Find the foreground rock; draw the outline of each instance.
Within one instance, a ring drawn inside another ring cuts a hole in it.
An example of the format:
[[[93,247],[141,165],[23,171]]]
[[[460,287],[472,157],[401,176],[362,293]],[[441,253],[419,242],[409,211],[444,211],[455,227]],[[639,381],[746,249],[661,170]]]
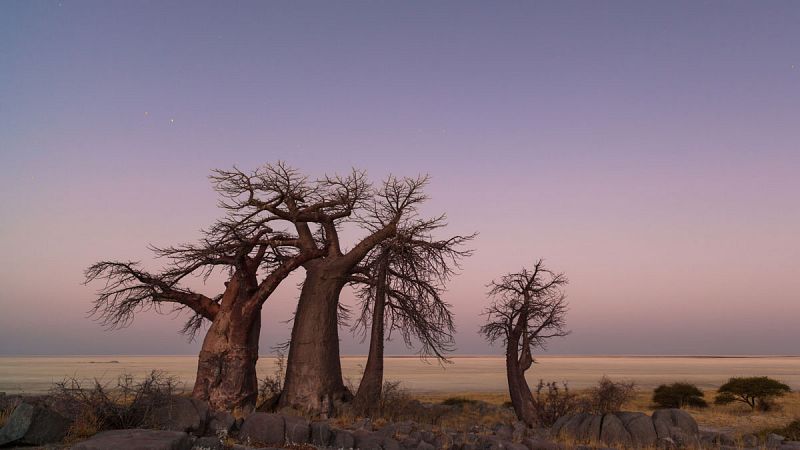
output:
[[[77,444],[72,448],[77,450],[189,450],[193,447],[188,433],[177,431],[158,430],[130,429],[128,430],[115,430],[102,432],[85,441]]]
[[[71,424],[70,420],[51,410],[46,408],[25,403],[21,403],[14,410],[8,418],[5,425],[0,431],[0,446],[11,444],[41,445],[51,443],[60,442],[66,435]]]
[[[698,425],[691,415],[680,409],[657,410],[651,417],[643,413],[631,412],[622,412],[597,415],[583,413],[565,417],[558,420],[551,430],[552,435],[560,438],[589,443],[599,442],[613,446],[640,448],[653,446],[678,447],[696,447],[700,445]]]
[[[203,434],[209,421],[209,407],[207,403],[193,398],[181,397],[175,397],[168,404],[157,409],[153,413],[153,417],[155,428],[176,431],[182,431],[198,435]]]

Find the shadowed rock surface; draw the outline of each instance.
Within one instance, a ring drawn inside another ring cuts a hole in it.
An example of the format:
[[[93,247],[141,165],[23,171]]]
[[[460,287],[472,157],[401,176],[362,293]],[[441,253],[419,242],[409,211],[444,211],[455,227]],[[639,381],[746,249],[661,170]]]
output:
[[[72,447],[75,450],[188,450],[193,447],[189,436],[186,432],[162,430],[128,429],[130,430],[116,430],[101,432],[91,438]]]

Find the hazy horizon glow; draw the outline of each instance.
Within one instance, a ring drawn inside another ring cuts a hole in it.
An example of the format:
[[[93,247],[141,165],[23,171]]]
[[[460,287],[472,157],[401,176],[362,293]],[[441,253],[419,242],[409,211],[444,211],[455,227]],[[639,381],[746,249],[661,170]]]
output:
[[[238,2],[235,8],[212,2],[52,1],[0,2],[0,234],[0,354],[192,354],[200,346],[176,335],[181,322],[146,312],[129,328],[109,333],[86,317],[95,287],[81,285],[83,269],[100,258],[153,261],[145,246],[190,241],[219,215],[207,176],[211,169],[236,165],[245,169],[282,159],[312,176],[362,167],[376,181],[387,175],[431,174],[429,213],[447,212],[452,233],[480,232],[474,252],[447,294],[457,317],[459,354],[499,353],[477,334],[488,281],[542,258],[569,277],[571,337],[551,343],[549,352],[564,354],[798,354],[800,303],[800,158],[798,124],[800,116],[800,5],[794,2],[397,2]],[[265,308],[261,352],[286,339],[302,270],[286,281]],[[342,353],[361,354],[367,347],[343,331]],[[388,353],[405,352],[400,342],[392,341]]]

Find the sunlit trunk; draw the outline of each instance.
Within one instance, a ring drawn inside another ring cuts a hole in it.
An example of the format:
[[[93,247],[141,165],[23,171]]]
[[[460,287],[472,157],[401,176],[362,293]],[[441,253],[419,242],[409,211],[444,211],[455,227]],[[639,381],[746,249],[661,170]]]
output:
[[[258,384],[256,374],[256,368],[261,320],[259,311],[246,316],[239,310],[220,310],[205,336],[199,357],[197,375],[192,395],[196,398],[207,401],[212,409],[232,411],[236,416],[243,416],[254,410],[258,394]]]

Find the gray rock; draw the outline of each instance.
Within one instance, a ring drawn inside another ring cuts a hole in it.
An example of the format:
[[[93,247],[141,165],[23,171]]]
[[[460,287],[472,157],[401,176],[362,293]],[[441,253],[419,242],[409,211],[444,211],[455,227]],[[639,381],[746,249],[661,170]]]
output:
[[[786,438],[782,436],[777,434],[772,433],[767,436],[766,443],[766,448],[779,448],[786,439]]]
[[[339,429],[335,429],[333,432],[334,436],[333,441],[333,447],[340,449],[349,449],[355,447],[355,440],[353,434],[348,431]]]
[[[413,431],[416,427],[416,423],[409,421],[402,422],[398,422],[394,424],[397,432],[402,434],[407,435]]]
[[[198,399],[183,397],[176,397],[170,401],[167,405],[157,408],[153,413],[154,423],[156,427],[174,431],[183,431],[193,433],[198,435],[202,435],[208,421],[209,409],[206,403]]]
[[[317,421],[311,423],[310,427],[311,433],[311,444],[318,446],[327,446],[331,441],[333,434],[327,422],[323,421]]]
[[[659,438],[672,436],[670,432],[672,428],[676,428],[691,436],[697,436],[699,432],[698,425],[692,416],[685,411],[678,409],[659,409],[653,413],[652,418],[657,434]]]
[[[285,443],[304,444],[310,442],[310,426],[309,421],[304,418],[295,416],[284,416],[285,426]]]
[[[551,429],[552,436],[558,436],[562,428],[571,418],[571,416],[562,416],[556,420]]]
[[[12,443],[22,444],[41,445],[49,443],[60,442],[66,435],[71,424],[70,420],[53,411],[46,408],[25,403],[20,403],[9,416],[4,427],[0,431],[0,446]]]
[[[385,437],[394,437],[397,432],[397,425],[393,423],[389,423],[384,426],[376,431]]]
[[[699,446],[699,429],[697,424],[690,414],[680,409],[660,409],[653,413],[652,420],[659,440],[668,439],[672,441],[678,446]]]
[[[379,433],[365,430],[357,430],[353,432],[356,448],[364,450],[381,450],[384,436]]]
[[[258,412],[249,415],[243,423],[239,432],[239,440],[256,444],[279,445],[283,444],[285,434],[285,424],[284,417],[276,414],[264,413]]]
[[[400,441],[400,443],[401,447],[409,449],[416,448],[419,443],[420,443],[420,439],[411,437],[412,436],[409,436]]]
[[[402,448],[399,442],[396,440],[390,437],[384,437],[383,441],[382,442],[382,448],[385,450],[401,450]]]
[[[201,437],[194,441],[191,448],[193,450],[223,450],[224,446],[222,442],[219,438],[208,436],[210,437]]]
[[[782,450],[800,450],[800,441],[783,441],[780,448]]]
[[[606,414],[603,417],[599,440],[605,444],[613,445],[630,446],[633,444],[633,440],[629,431],[625,427],[623,421],[613,414]]]
[[[436,450],[436,448],[430,443],[423,441],[422,441],[416,446],[417,450]]]
[[[562,449],[560,445],[550,441],[540,438],[526,438],[521,442],[530,450],[557,450]]]
[[[640,447],[645,447],[654,446],[658,438],[653,422],[650,417],[643,413],[633,412],[620,412],[615,414],[623,423],[626,429],[630,434],[633,445]]]
[[[741,443],[746,447],[758,447],[759,443],[759,441],[757,437],[751,434],[746,434],[741,437]]]
[[[188,433],[177,431],[157,430],[129,429],[127,430],[116,430],[101,432],[87,440],[79,443],[72,447],[73,450],[107,450],[111,449],[118,450],[188,450],[193,448]]]
[[[557,436],[575,439],[580,439],[579,437],[582,431],[587,428],[583,424],[591,419],[590,415],[586,413],[580,413],[567,418],[559,429]]]
[[[232,414],[226,411],[217,411],[210,416],[207,428],[207,432],[214,435],[218,435],[220,433],[230,434],[233,430],[236,424],[236,420]]]

